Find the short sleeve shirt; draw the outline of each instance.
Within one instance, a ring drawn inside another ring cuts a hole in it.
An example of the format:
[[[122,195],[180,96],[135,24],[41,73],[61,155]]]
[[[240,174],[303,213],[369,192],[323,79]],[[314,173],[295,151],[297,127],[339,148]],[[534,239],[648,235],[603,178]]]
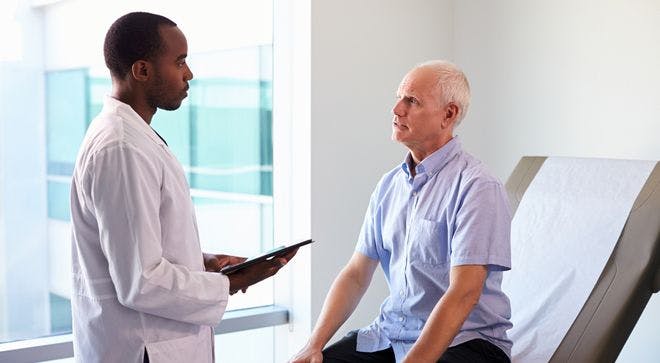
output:
[[[510,245],[510,229],[511,215],[505,191],[500,181],[487,172],[483,164],[463,150],[458,137],[454,138],[415,167],[415,177],[410,174],[411,154],[402,164],[383,176],[373,192],[356,248],[357,252],[379,261],[389,285],[390,293],[381,306],[379,315],[370,326],[360,329],[357,340],[357,351],[371,352],[393,347],[397,361],[401,361],[418,338],[432,310],[449,287],[449,273],[452,266],[472,264],[487,266],[488,271],[481,297],[450,345],[454,346],[473,339],[484,339],[495,344],[509,356],[512,344],[505,332],[511,327],[509,298],[501,291],[502,273],[511,268]]]

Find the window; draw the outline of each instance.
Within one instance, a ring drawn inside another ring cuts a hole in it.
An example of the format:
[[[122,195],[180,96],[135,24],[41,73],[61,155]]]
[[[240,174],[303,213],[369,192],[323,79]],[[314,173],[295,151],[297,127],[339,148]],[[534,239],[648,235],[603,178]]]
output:
[[[189,45],[188,61],[195,76],[190,85],[189,96],[178,110],[172,112],[158,110],[151,124],[165,139],[183,166],[190,184],[204,251],[249,256],[273,247],[273,150],[272,133],[273,87],[272,4],[270,0],[254,0],[213,4],[213,12],[206,11],[203,2],[135,1],[41,1],[15,0],[3,5],[9,12],[0,19],[15,25],[12,39],[0,54],[0,193],[0,343],[71,333],[70,290],[70,224],[69,197],[70,181],[77,151],[89,123],[102,107],[103,97],[110,92],[111,83],[102,58],[102,41],[109,24],[125,12],[140,10],[163,14],[175,21],[187,36]],[[274,301],[272,280],[251,287],[248,294],[232,297],[228,310],[271,305]],[[237,332],[218,336],[218,349],[226,345],[244,344],[245,333]],[[254,329],[251,339],[266,339],[265,347],[272,346],[273,328]],[[261,349],[253,361],[261,362],[274,356],[271,349]]]

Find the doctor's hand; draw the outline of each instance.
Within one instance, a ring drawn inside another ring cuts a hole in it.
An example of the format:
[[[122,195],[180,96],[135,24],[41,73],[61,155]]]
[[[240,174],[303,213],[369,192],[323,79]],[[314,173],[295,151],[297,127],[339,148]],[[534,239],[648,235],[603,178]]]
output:
[[[230,294],[233,294],[241,290],[245,291],[248,287],[276,274],[297,252],[297,248],[284,255],[278,256],[253,265],[228,275],[230,283]]]
[[[238,264],[243,262],[248,258],[227,255],[221,254],[209,254],[203,253],[203,259],[206,272],[219,272],[223,268],[227,266]]]

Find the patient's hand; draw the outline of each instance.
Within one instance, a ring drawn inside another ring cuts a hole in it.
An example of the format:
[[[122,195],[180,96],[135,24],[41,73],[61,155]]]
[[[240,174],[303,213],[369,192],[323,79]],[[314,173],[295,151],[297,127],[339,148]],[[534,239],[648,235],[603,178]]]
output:
[[[314,348],[306,345],[303,349],[294,356],[288,363],[323,363],[323,357],[321,349]]]

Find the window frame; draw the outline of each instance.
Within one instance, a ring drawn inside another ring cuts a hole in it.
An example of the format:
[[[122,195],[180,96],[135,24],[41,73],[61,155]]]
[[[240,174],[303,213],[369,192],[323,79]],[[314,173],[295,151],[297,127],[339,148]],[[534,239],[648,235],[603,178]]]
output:
[[[73,334],[65,334],[4,343],[0,344],[0,361],[7,362],[26,362],[45,361],[70,358],[74,357],[73,346]],[[275,305],[266,306],[228,311],[224,314],[222,322],[214,328],[216,335],[225,334],[248,330],[288,324],[290,313],[287,308]]]

